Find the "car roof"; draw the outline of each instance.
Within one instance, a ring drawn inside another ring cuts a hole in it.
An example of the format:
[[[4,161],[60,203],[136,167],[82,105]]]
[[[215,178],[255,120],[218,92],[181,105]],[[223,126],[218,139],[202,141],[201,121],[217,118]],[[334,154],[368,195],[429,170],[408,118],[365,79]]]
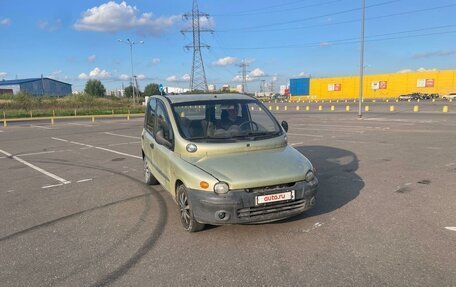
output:
[[[166,97],[172,104],[188,102],[204,101],[221,100],[249,100],[253,99],[253,97],[243,94],[180,94],[178,95],[167,95]]]

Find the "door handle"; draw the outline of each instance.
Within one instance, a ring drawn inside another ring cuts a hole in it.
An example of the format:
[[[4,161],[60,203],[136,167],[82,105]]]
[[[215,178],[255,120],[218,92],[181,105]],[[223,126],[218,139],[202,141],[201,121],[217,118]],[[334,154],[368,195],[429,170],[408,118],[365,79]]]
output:
[[[154,144],[152,143],[150,143],[150,147],[153,149],[154,148]]]

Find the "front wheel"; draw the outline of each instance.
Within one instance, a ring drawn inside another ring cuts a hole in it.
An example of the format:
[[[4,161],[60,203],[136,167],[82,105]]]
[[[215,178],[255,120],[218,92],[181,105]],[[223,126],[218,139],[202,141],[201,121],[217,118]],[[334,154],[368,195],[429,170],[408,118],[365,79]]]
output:
[[[180,214],[180,220],[185,230],[189,232],[196,232],[200,231],[204,229],[205,225],[196,221],[194,218],[192,209],[189,201],[187,189],[183,184],[177,187],[176,193],[176,197],[179,208]]]

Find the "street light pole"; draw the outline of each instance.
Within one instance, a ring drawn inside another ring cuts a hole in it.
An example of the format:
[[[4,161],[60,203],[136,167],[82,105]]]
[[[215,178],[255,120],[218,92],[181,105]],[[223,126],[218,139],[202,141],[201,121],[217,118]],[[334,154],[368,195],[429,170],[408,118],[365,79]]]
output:
[[[142,44],[145,42],[143,41],[138,41],[140,42],[131,41],[128,37],[125,41],[120,39],[118,39],[118,42],[124,43],[128,45],[129,45],[130,49],[131,70],[131,82],[133,97],[134,104],[136,104],[136,94],[134,84],[134,78],[133,59],[133,45],[138,44]]]
[[[360,78],[359,83],[360,81],[359,90],[359,106],[358,117],[362,119],[362,111],[363,91],[363,84],[364,64],[364,48],[365,28],[365,0],[362,0],[362,22],[361,41],[360,62]]]

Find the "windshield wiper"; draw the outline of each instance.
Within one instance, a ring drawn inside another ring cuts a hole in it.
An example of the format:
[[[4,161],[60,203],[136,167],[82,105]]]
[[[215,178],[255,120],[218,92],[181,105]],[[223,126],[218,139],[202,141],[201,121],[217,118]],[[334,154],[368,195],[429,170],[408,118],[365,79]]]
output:
[[[280,134],[280,132],[249,132],[249,133],[236,136],[233,136],[233,138],[240,139],[247,138],[251,140],[254,140],[267,138],[276,136]]]

